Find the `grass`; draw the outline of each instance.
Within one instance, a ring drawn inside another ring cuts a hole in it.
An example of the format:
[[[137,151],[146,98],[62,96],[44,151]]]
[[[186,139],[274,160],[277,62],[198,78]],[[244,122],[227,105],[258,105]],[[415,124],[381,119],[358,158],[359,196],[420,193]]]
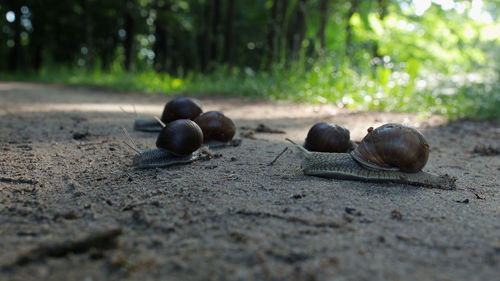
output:
[[[174,77],[168,74],[149,71],[126,73],[118,67],[110,71],[58,68],[45,68],[38,73],[26,74],[0,74],[2,80],[32,81],[94,86],[100,86],[120,91],[134,91],[169,95],[190,94],[217,94],[231,96],[240,96],[252,98],[266,98],[274,100],[287,100],[311,103],[330,103],[359,110],[373,110],[407,112],[414,112],[424,114],[439,114],[451,118],[500,119],[500,87],[498,83],[470,82],[466,74],[462,77],[438,75],[434,73],[419,74],[418,67],[414,62],[398,69],[382,66],[371,69],[364,74],[360,74],[347,66],[335,66],[327,64],[313,66],[307,71],[297,68],[274,67],[271,71],[266,72],[262,71],[256,72],[249,68],[235,68],[229,69],[222,67],[210,74],[190,73],[182,77]],[[497,81],[495,77],[488,81]]]

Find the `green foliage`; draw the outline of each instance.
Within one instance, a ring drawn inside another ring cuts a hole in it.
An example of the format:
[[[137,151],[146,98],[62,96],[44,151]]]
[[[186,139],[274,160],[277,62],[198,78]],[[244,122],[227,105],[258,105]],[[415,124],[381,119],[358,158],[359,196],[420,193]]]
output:
[[[120,91],[136,91],[169,95],[179,95],[184,94],[238,96],[250,98],[266,98],[274,100],[287,100],[321,104],[328,103],[359,110],[378,110],[408,112],[418,112],[422,114],[439,114],[452,118],[464,117],[500,120],[500,88],[498,84],[473,83],[462,86],[452,93],[439,90],[443,88],[426,87],[419,85],[416,81],[425,81],[415,75],[420,65],[419,61],[411,60],[404,69],[395,70],[381,66],[377,67],[375,72],[361,75],[349,67],[347,63],[337,67],[332,63],[315,64],[310,71],[301,72],[296,69],[275,66],[269,71],[260,71],[256,72],[249,68],[221,67],[209,74],[202,74],[198,72],[190,72],[184,77],[174,77],[169,74],[146,71],[134,73],[124,71],[117,65],[110,71],[104,72],[98,69],[90,72],[83,69],[45,68],[38,74],[19,76],[2,74],[0,79],[19,80],[34,80],[44,82],[54,82],[81,85],[101,86]]]
[[[317,103],[331,103],[352,108],[443,114],[452,117],[499,118],[500,32],[499,6],[497,1],[484,0],[483,12],[489,12],[490,22],[471,18],[470,13],[474,9],[470,1],[454,1],[458,8],[445,10],[434,2],[423,15],[417,16],[412,4],[420,1],[396,0],[353,0],[349,1],[301,0],[212,1],[208,0],[68,0],[63,2],[52,0],[18,0],[0,4],[0,16],[9,11],[16,11],[16,21],[8,23],[5,16],[0,17],[0,43],[0,55],[8,59],[0,60],[0,78],[29,80],[103,86],[123,91],[173,94],[188,93],[236,95]]]

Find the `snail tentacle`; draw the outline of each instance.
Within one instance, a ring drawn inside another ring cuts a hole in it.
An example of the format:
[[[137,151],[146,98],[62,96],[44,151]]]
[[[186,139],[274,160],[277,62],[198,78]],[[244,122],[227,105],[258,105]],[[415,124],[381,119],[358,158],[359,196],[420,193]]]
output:
[[[285,140],[289,141],[291,143],[303,154],[306,159],[307,159],[311,158],[309,157],[312,153],[302,146],[296,143],[290,139],[289,138],[285,138]]]
[[[137,146],[135,142],[128,133],[128,131],[123,127],[121,127],[122,130],[127,139],[129,140],[130,144],[126,142],[123,142],[138,154],[140,154],[141,151],[140,150]]]

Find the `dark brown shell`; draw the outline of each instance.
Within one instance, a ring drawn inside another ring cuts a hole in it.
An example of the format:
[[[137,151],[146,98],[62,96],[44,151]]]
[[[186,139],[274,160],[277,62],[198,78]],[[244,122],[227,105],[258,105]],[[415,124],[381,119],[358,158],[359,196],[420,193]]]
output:
[[[184,97],[178,97],[170,101],[165,105],[164,110],[162,114],[161,119],[164,123],[168,123],[180,119],[188,119],[193,120],[203,112],[201,104],[196,100]]]
[[[158,137],[156,143],[157,147],[178,155],[186,155],[195,151],[200,148],[203,142],[203,134],[199,126],[193,121],[186,119],[179,119],[169,123],[163,128]]]
[[[414,173],[419,171],[424,167],[427,162],[429,153],[429,146],[422,133],[414,128],[408,127],[400,124],[390,123],[377,128],[371,131],[366,135],[358,146],[351,154],[356,161],[369,168],[379,169],[397,169],[404,172]]]
[[[210,111],[200,115],[194,120],[200,127],[203,132],[204,137],[204,141],[214,140],[222,142],[226,142],[231,141],[234,136],[236,131],[236,127],[233,121],[228,117],[221,112],[217,111]]]
[[[307,150],[311,151],[322,152],[329,152],[342,153],[351,151],[353,149],[353,145],[350,139],[350,132],[345,128],[341,126],[337,125],[333,125],[325,122],[321,122],[316,124],[310,129],[306,138],[304,146]]]

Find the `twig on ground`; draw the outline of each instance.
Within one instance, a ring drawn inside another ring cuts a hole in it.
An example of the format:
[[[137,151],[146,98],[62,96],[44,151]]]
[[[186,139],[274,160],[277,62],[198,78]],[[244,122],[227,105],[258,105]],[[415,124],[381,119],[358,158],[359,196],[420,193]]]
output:
[[[270,162],[267,166],[271,166],[275,164],[274,163],[288,150],[288,147],[286,147],[273,159],[274,160]]]

